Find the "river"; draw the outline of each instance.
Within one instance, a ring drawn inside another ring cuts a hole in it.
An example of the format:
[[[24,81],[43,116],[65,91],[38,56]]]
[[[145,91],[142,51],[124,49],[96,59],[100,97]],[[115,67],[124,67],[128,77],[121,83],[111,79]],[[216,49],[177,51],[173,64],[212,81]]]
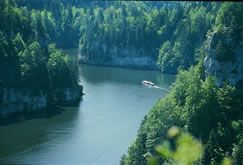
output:
[[[141,121],[158,99],[166,95],[166,91],[162,89],[169,89],[176,76],[168,75],[153,71],[113,68],[84,65],[80,65],[80,79],[83,86],[85,95],[80,103],[79,107],[70,107],[63,111],[58,115],[29,119],[0,126],[0,163],[15,164],[49,164],[53,165],[68,164],[81,164],[114,165],[119,164],[120,158],[127,151],[128,147],[135,138]],[[158,86],[162,88],[150,88],[141,84],[141,80],[151,80]]]

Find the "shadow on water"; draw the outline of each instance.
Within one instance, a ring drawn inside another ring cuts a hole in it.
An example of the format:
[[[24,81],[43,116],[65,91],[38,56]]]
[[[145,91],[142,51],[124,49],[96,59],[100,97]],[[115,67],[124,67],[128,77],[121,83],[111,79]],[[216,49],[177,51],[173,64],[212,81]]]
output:
[[[36,111],[24,111],[19,113],[15,113],[10,115],[0,115],[0,128],[1,126],[5,126],[7,125],[20,123],[28,120],[35,119],[40,119],[42,118],[49,119],[54,116],[60,115],[64,110],[65,112],[65,108],[62,108],[55,105],[49,105],[47,108]],[[79,107],[80,103],[83,99],[81,96],[81,100],[79,102],[65,107]]]
[[[60,114],[65,110],[56,106],[50,106],[44,109],[33,112],[29,111],[27,112],[23,112],[12,114],[9,116],[1,116],[0,114],[0,127],[3,126],[14,124],[15,124],[27,121],[27,120],[45,118],[49,119],[53,116],[55,116]]]
[[[16,114],[9,116],[0,116],[0,133],[1,131],[0,139],[1,137],[0,144],[0,164],[3,163],[8,156],[13,156],[20,153],[25,152],[29,150],[28,152],[36,151],[44,147],[39,147],[47,145],[45,148],[49,146],[46,144],[50,144],[53,139],[64,138],[68,135],[57,134],[56,131],[62,130],[68,132],[75,127],[75,123],[79,112],[79,108],[75,106],[76,107],[68,107],[62,108],[55,106],[49,106],[48,108],[41,110],[37,112],[30,113],[30,112]]]
[[[13,164],[108,164],[118,164],[120,157],[127,149],[133,139],[136,135],[136,131],[142,119],[157,99],[162,97],[167,93],[162,90],[155,88],[143,87],[141,82],[144,80],[149,80],[155,83],[159,87],[168,89],[175,78],[173,75],[167,75],[152,71],[101,67],[97,67],[86,65],[80,65],[80,77],[81,83],[84,87],[85,97],[78,108],[68,108],[64,110],[59,108],[51,107],[39,113],[27,114],[20,114],[10,118],[0,118],[0,163]]]

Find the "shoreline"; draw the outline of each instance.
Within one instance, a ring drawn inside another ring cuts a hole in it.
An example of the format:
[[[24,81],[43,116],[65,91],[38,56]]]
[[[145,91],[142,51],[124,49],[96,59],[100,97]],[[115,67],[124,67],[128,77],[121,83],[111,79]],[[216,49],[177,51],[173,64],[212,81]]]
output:
[[[86,62],[80,62],[79,60],[79,64],[82,65],[86,65],[98,67],[116,68],[125,69],[141,70],[152,71],[157,71],[163,74],[172,75],[176,76],[177,74],[178,73],[162,72],[158,69],[160,68],[145,67],[141,66],[130,66],[122,65],[124,66],[119,65],[105,64],[94,64]]]

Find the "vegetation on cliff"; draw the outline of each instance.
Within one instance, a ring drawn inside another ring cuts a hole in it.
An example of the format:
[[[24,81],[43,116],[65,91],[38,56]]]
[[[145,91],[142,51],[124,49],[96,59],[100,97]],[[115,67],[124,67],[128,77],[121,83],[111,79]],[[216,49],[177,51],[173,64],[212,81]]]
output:
[[[63,88],[67,87],[74,88],[78,86],[77,65],[66,55],[56,48],[54,44],[58,39],[56,23],[52,16],[52,12],[45,10],[32,10],[25,7],[18,7],[14,0],[1,0],[0,5],[0,64],[0,83],[1,99],[3,94],[3,88],[27,88],[33,91],[41,91],[52,95],[53,91],[58,88]]]
[[[146,2],[112,2],[104,8],[98,6],[85,10],[83,16],[83,23],[80,28],[82,36],[81,36],[79,45],[80,53],[87,58],[94,61],[99,58],[104,58],[104,62],[110,60],[115,54],[110,52],[111,49],[120,50],[126,49],[129,50],[126,56],[132,56],[132,50],[142,50],[146,53],[140,53],[140,56],[144,55],[149,56],[157,62],[157,66],[162,72],[173,73],[177,73],[177,68],[188,68],[198,60],[199,49],[206,37],[207,32],[214,22],[216,13],[220,3],[196,2],[162,2],[158,3]]]
[[[50,1],[40,0],[32,1],[16,0],[18,7],[33,13],[28,17],[34,21],[28,22],[35,26],[36,23],[38,33],[33,34],[33,37],[41,39],[41,45],[43,41],[49,43],[55,42],[58,48],[75,48],[79,47],[80,54],[94,63],[103,60],[103,63],[108,63],[115,55],[116,50],[127,50],[126,56],[146,56],[154,60],[154,65],[163,72],[172,73],[176,74],[179,68],[188,68],[197,62],[201,45],[206,38],[206,34],[215,21],[216,14],[221,3],[209,2],[136,2],[132,1],[126,2],[121,1],[105,2],[92,2],[70,1],[60,0],[56,1],[52,0]],[[124,56],[124,53],[118,54],[118,56]],[[135,51],[141,51],[136,53],[131,53]]]

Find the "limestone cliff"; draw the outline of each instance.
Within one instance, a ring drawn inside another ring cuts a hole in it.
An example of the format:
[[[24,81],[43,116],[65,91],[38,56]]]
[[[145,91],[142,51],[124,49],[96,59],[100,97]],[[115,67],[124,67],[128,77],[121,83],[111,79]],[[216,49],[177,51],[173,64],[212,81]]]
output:
[[[157,69],[156,62],[156,54],[157,56],[156,50],[153,50],[147,51],[143,49],[139,48],[138,49],[131,47],[106,46],[108,45],[98,42],[94,42],[89,50],[87,50],[83,48],[79,48],[79,60],[81,63],[85,63],[95,65],[116,66],[121,67],[136,68]]]
[[[59,105],[65,105],[63,106],[68,105],[77,104],[80,100],[83,94],[82,92],[83,90],[83,86],[78,86],[74,88],[67,87],[67,88],[60,89],[56,89],[54,92],[53,99],[54,97],[54,102]]]
[[[204,60],[205,70],[205,72],[206,76],[211,75],[215,76],[216,78],[216,82],[218,85],[222,85],[225,80],[229,82],[230,84],[235,85],[238,81],[243,79],[243,45],[242,41],[238,42],[235,42],[235,41],[232,37],[230,29],[225,28],[220,32],[211,32],[207,38],[206,45],[206,56]]]
[[[31,91],[29,89],[25,89],[17,88],[19,89],[13,88],[4,88],[3,90],[2,101],[0,105],[0,115],[4,115],[21,112],[26,111],[34,111],[42,109],[46,107],[47,107],[48,101],[47,95],[45,94],[41,91],[40,92],[38,95],[33,95]]]
[[[51,93],[44,92],[40,90],[33,92],[33,90],[32,89],[20,88],[4,88],[1,90],[0,107],[0,115],[7,115],[15,113],[30,112],[38,111],[48,107],[47,106],[51,104],[60,105],[66,105],[75,104],[79,102],[82,96],[83,87],[82,86],[78,86],[76,87],[72,87],[60,89],[58,89]]]

